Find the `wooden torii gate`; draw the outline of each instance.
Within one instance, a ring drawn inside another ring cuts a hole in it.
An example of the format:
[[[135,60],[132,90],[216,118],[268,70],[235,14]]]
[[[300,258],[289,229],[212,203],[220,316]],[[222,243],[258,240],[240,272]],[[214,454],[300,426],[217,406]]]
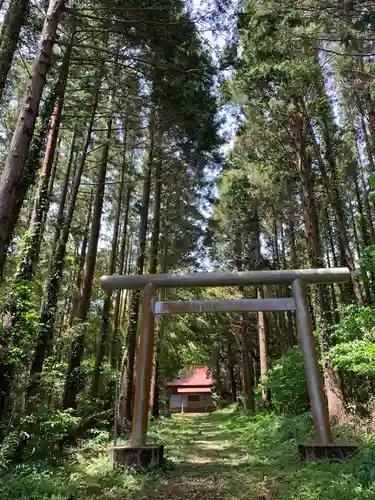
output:
[[[113,276],[104,276],[101,280],[101,287],[107,292],[125,289],[143,289],[138,351],[136,363],[136,381],[131,441],[129,446],[114,448],[114,462],[119,462],[125,465],[138,465],[159,464],[162,458],[164,448],[146,444],[152,371],[155,315],[163,314],[177,314],[219,312],[296,311],[296,316],[299,341],[303,355],[311,409],[314,422],[316,442],[310,445],[299,444],[300,454],[308,459],[318,459],[341,458],[355,452],[358,447],[351,445],[333,444],[328,412],[313,332],[312,322],[304,284],[317,284],[350,281],[350,271],[346,268],[324,268],[318,269],[267,271],[195,273],[185,275],[169,274]],[[156,294],[158,288],[245,286],[250,285],[291,285],[293,298],[170,301],[157,301]]]

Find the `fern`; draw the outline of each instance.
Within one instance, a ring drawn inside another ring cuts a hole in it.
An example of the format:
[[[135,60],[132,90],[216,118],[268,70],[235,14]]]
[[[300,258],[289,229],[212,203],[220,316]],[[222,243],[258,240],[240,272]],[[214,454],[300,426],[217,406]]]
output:
[[[6,436],[1,444],[0,451],[0,470],[3,470],[7,468],[14,457],[17,449],[22,439],[22,435],[18,432],[13,431]]]

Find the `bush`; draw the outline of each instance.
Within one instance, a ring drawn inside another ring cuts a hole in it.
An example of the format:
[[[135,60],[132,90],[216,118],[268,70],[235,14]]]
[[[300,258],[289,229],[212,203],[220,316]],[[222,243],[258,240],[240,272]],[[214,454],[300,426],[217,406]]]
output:
[[[355,306],[348,306],[343,311],[343,317],[339,324],[332,329],[332,338],[335,344],[328,352],[329,358],[331,359],[333,368],[340,374],[344,382],[343,387],[346,403],[356,411],[365,414],[372,411],[369,404],[371,395],[375,393],[375,309],[371,308],[362,308]]]
[[[28,414],[21,418],[20,423],[20,428],[14,432],[19,432],[21,449],[18,450],[17,459],[24,458],[24,457],[37,459],[41,457],[45,458],[54,457],[62,441],[69,436],[73,434],[81,422],[80,418],[74,415],[68,410],[63,411],[50,409],[50,410],[41,411],[36,414]],[[22,457],[19,455],[22,451]]]
[[[342,318],[340,322],[332,328],[331,335],[331,339],[333,344],[343,343],[358,340],[364,340],[370,342],[375,342],[375,309],[371,308],[359,307],[355,305],[349,305],[341,310]]]
[[[282,413],[302,413],[309,409],[309,403],[308,392],[304,370],[304,363],[302,354],[298,346],[289,350],[280,358],[272,362],[269,370],[268,377],[265,383],[266,388],[270,391],[272,408],[276,411]]]

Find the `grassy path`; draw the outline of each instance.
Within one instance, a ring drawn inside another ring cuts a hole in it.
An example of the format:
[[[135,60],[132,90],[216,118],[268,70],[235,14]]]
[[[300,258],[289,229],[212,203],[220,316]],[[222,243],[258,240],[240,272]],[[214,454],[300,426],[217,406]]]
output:
[[[220,498],[224,500],[244,499],[249,500],[297,499],[302,500],[338,500],[375,499],[375,488],[366,490],[359,485],[358,478],[360,463],[358,459],[341,463],[305,463],[298,458],[296,443],[298,439],[312,439],[312,427],[309,415],[290,419],[284,419],[269,415],[261,415],[251,418],[245,415],[227,412],[219,412],[208,416],[180,417],[173,418],[168,425],[154,430],[155,437],[166,444],[166,454],[172,461],[173,466],[167,475],[154,481],[142,491],[128,497],[133,500],[173,498],[178,499],[202,499]]]
[[[26,464],[2,475],[0,479],[0,499],[5,500],[64,500],[70,499],[105,500],[149,500],[164,499],[187,500],[201,499],[242,500],[375,500],[375,452],[343,463],[306,463],[300,460],[297,453],[297,440],[312,439],[312,423],[309,414],[288,419],[266,414],[251,417],[234,412],[222,411],[210,415],[167,418],[152,426],[150,440],[163,443],[168,461],[165,470],[141,474],[113,471],[109,465],[108,454],[103,452],[103,445],[94,447],[92,443],[66,463],[53,467],[47,464],[41,466]]]

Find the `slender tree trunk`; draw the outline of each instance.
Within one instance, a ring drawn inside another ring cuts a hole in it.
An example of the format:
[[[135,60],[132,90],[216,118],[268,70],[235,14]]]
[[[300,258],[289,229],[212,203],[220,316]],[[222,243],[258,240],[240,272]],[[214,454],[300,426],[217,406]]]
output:
[[[352,226],[355,245],[355,247],[358,257],[362,256],[361,255],[361,247],[359,238],[357,228],[355,217],[353,202],[349,193],[348,194],[349,208],[350,218]]]
[[[26,22],[29,9],[29,0],[10,0],[8,8],[5,14],[1,30],[0,39],[0,104],[2,101],[3,94],[9,71],[10,71],[14,55],[17,48],[21,29]]]
[[[59,162],[59,149],[60,145],[58,145],[52,167],[51,174],[48,185],[47,194],[47,200],[44,213],[43,215],[42,226],[42,234],[44,234],[44,229],[48,214],[52,198],[55,182],[57,169]]]
[[[287,339],[289,335],[288,334],[286,325],[285,314],[283,310],[277,314],[277,318],[279,323],[279,328],[283,345],[283,349],[286,351],[288,348],[288,343]],[[275,207],[274,209],[274,241],[275,263],[276,269],[281,269],[280,257],[278,239],[278,225],[277,212]],[[283,287],[277,284],[276,288],[278,296],[281,297],[283,296]]]
[[[373,151],[375,147],[375,108],[372,93],[365,83],[361,92],[361,96],[363,99],[364,105],[365,111],[366,109],[368,125],[371,137]],[[364,73],[364,63],[361,57],[357,58],[357,63],[359,67],[360,73],[362,76]]]
[[[361,122],[361,126],[366,152],[367,157],[369,164],[371,172],[375,171],[375,164],[374,160],[373,147],[370,140],[365,122],[363,108],[359,98],[357,98],[356,101],[360,117]]]
[[[242,362],[243,382],[244,404],[246,411],[253,411],[255,407],[254,405],[253,392],[253,374],[252,365],[253,367],[251,352],[252,352],[248,329],[248,317],[244,314],[240,314],[241,322],[241,341],[238,339],[239,346],[242,352]],[[235,233],[234,250],[234,257],[236,270],[239,272],[243,270],[243,252],[241,234],[241,230],[238,226]],[[244,294],[244,288],[240,286],[241,293]]]
[[[38,132],[33,136],[28,155],[26,159],[20,188],[16,202],[12,211],[10,225],[16,227],[26,194],[30,191],[30,209],[28,213],[25,227],[25,231],[29,228],[33,212],[33,201],[36,190],[33,187],[35,183],[38,169],[39,169],[41,152],[44,150],[47,136],[49,129],[49,125],[53,107],[55,100],[55,91],[53,89],[46,98],[39,118],[40,126]],[[7,233],[5,244],[6,249],[9,247],[14,233]]]
[[[228,337],[228,368],[230,384],[232,396],[232,402],[235,403],[237,402],[237,388],[234,364],[235,366],[234,360],[234,356],[230,339]]]
[[[154,176],[155,180],[154,195],[153,223],[151,237],[149,268],[149,274],[156,274],[157,270],[159,250],[159,242],[161,218],[161,193],[162,189],[161,180],[161,160],[159,156],[155,162],[155,172]],[[154,357],[152,383],[151,398],[151,411],[154,418],[158,417],[159,408],[158,401],[159,393],[158,389],[159,379],[158,375],[159,367],[159,358],[160,354],[159,343],[163,339],[159,338],[161,334],[160,329],[160,321],[157,325],[156,339],[154,347]],[[157,144],[157,153],[160,153],[160,144]]]
[[[293,269],[294,269],[298,268],[298,264],[296,248],[295,239],[295,230],[294,225],[292,220],[290,220],[289,223],[290,241],[291,261],[291,265]]]
[[[83,171],[90,142],[97,108],[104,64],[103,63],[94,87],[92,107],[84,144],[79,164],[75,172],[65,218],[63,217],[65,200],[67,193],[67,185],[64,185],[61,202],[64,199],[64,204],[60,203],[59,211],[54,238],[53,250],[49,272],[44,286],[44,290],[39,319],[39,327],[37,343],[31,370],[31,385],[29,393],[37,389],[39,383],[38,379],[42,369],[46,353],[50,351],[53,335],[53,329],[57,311],[57,302],[63,269],[65,262],[66,247],[68,240],[80,184]],[[69,162],[70,166],[73,159],[73,151],[75,136],[74,134]],[[66,181],[70,177],[66,175]]]
[[[132,415],[132,406],[134,387],[134,370],[137,334],[139,307],[141,292],[136,289],[132,294],[129,309],[129,324],[126,341],[127,361],[126,369],[125,406],[125,416],[126,420],[131,421]],[[147,231],[148,227],[148,217],[150,197],[151,177],[153,168],[155,139],[155,108],[151,110],[150,125],[150,145],[148,158],[148,162],[143,185],[142,205],[140,221],[139,238],[139,248],[136,266],[136,274],[143,274],[145,259]]]
[[[86,259],[87,249],[89,239],[89,235],[92,216],[92,212],[93,198],[94,193],[92,189],[90,196],[90,199],[87,214],[80,252],[77,251],[77,263],[76,288],[73,294],[72,299],[72,303],[70,311],[68,323],[69,327],[72,327],[77,314],[78,307],[80,298],[80,292],[82,284],[84,273],[84,268]]]
[[[335,285],[333,282],[330,286],[331,291],[332,303],[334,318],[336,324],[340,321],[340,316],[338,310],[338,304],[336,294]],[[328,246],[326,248],[326,258],[328,267],[331,268],[331,263]]]
[[[159,404],[160,382],[160,362],[162,353],[165,327],[165,322],[164,318],[159,318],[157,325],[157,335],[154,352],[154,367],[152,389],[152,395],[151,399],[152,401],[151,410],[153,418],[159,418]],[[168,267],[168,225],[165,223],[163,231],[162,244],[163,248],[161,270],[163,274],[167,273]],[[160,291],[161,300],[165,300],[166,294],[166,288]],[[155,212],[160,212],[160,205],[158,210],[154,207],[154,221],[155,219]],[[154,222],[154,226],[153,230],[156,231]],[[157,186],[155,186],[155,190],[157,190]],[[153,269],[150,263],[150,268]],[[160,199],[158,203],[160,204]]]
[[[366,247],[371,244],[371,237],[369,232],[369,228],[366,220],[365,211],[363,204],[363,199],[365,195],[360,188],[358,174],[358,165],[356,165],[356,170],[353,177],[355,190],[357,209],[359,216],[359,227],[360,227],[362,246],[361,244],[362,249]]]
[[[155,172],[154,176],[155,180],[154,197],[153,225],[152,229],[151,238],[150,253],[149,270],[149,274],[156,274],[157,270],[159,247],[159,241],[161,218],[161,195],[162,191],[161,176],[161,162],[160,158],[157,158],[155,166]]]
[[[224,397],[224,391],[222,382],[221,377],[220,356],[220,345],[219,345],[214,348],[213,352],[214,366],[215,366],[214,373],[214,377],[216,385],[216,389],[221,401]]]
[[[326,221],[327,235],[329,244],[329,248],[331,253],[333,264],[334,267],[338,267],[338,259],[336,253],[334,238],[331,226],[331,222],[328,210],[326,206],[323,211],[324,217]],[[348,297],[346,291],[343,286],[339,283],[338,287],[340,294],[340,302],[345,305],[348,301]]]
[[[112,340],[110,352],[111,365],[113,369],[116,369],[120,360],[121,346],[118,333],[120,316],[121,294],[121,290],[117,290],[113,318],[113,327]],[[120,275],[127,271],[126,262],[126,246],[128,238],[128,224],[131,195],[132,191],[130,183],[126,190],[124,216],[122,233],[120,245],[119,258],[119,265],[118,272]],[[131,245],[131,241],[129,238],[129,248]]]
[[[3,272],[7,247],[7,243],[12,237],[17,220],[14,216],[13,212],[19,202],[20,197],[24,196],[22,182],[26,159],[33,134],[41,97],[46,80],[46,76],[50,66],[53,48],[55,42],[58,24],[59,20],[64,8],[65,0],[51,0],[49,6],[46,19],[44,23],[32,74],[13,136],[8,154],[0,181],[0,225],[2,229],[0,233],[0,277]]]
[[[260,374],[262,386],[262,400],[265,404],[268,402],[269,396],[268,392],[265,387],[264,384],[268,376],[268,362],[267,347],[266,332],[265,313],[261,310],[258,314],[258,324],[259,346],[260,370]],[[264,291],[263,287],[258,287],[257,292],[257,299],[264,299]]]
[[[249,338],[248,326],[247,317],[244,315],[242,315],[242,349],[243,371],[244,395],[244,402],[245,410],[251,412],[255,410],[253,395],[253,382],[252,363],[251,348]]]
[[[311,163],[311,158],[307,151],[306,147],[303,121],[301,115],[296,115],[296,148],[297,150],[296,163],[300,181],[300,191],[307,242],[308,242],[309,258],[312,266],[318,268],[324,267],[324,262],[322,256],[321,242],[318,221],[317,209],[313,191],[314,181]],[[322,307],[321,316],[325,318],[323,322],[329,324],[331,317],[329,313],[329,305],[324,298],[325,286],[319,288],[319,294],[322,299]],[[326,292],[325,297],[328,297]]]
[[[360,170],[361,172],[361,179],[363,196],[365,205],[367,222],[367,226],[369,230],[371,242],[371,244],[375,244],[375,231],[373,221],[373,214],[369,200],[368,195],[366,188],[366,181],[364,175],[363,167],[361,166]]]
[[[22,306],[29,298],[30,291],[29,288],[30,283],[25,281],[29,276],[29,259],[23,257],[31,255],[33,259],[35,256],[33,250],[27,239],[22,246],[19,253],[18,266],[15,275],[12,280],[12,292],[7,297],[3,305],[4,313],[8,320],[4,324],[4,330],[0,344],[0,413],[5,409],[8,400],[8,396],[13,378],[14,366],[14,362],[9,362],[10,345],[16,348],[21,340],[22,330]],[[51,108],[54,101],[54,92],[51,92],[46,101],[42,111],[41,122],[39,133],[33,139],[33,146],[27,159],[25,171],[30,175],[35,174],[39,160],[39,155],[46,137],[51,113]],[[13,218],[20,213],[22,206],[22,200],[18,200],[15,209],[12,214]],[[22,184],[22,193],[26,195],[26,182]],[[6,245],[10,243],[8,239]]]
[[[107,341],[109,336],[109,317],[112,300],[112,294],[107,294],[104,300],[102,313],[101,328],[97,349],[94,372],[92,383],[92,396],[95,398],[98,394],[101,368],[105,353]],[[111,246],[111,251],[109,259],[108,274],[110,275],[114,274],[115,268],[118,243],[118,236],[120,224],[121,211],[125,179],[126,161],[126,131],[125,129],[124,148],[124,161],[122,167],[117,200]]]
[[[311,125],[309,122],[310,133],[314,144],[316,156],[324,186],[335,218],[339,239],[341,259],[343,265],[354,271],[355,267],[354,258],[350,249],[349,240],[345,223],[345,217],[343,204],[341,195],[339,191],[339,182],[337,176],[335,160],[331,145],[331,140],[326,126],[325,131],[326,146],[328,151],[326,155],[330,170],[330,176],[329,176],[323,159],[320,153],[320,149]],[[359,305],[363,305],[363,299],[361,289],[357,279],[353,277],[350,293],[353,292],[356,299]]]
[[[76,400],[79,390],[80,379],[79,370],[84,350],[85,328],[82,324],[86,322],[90,304],[94,274],[95,269],[100,230],[104,196],[110,142],[112,131],[112,119],[109,119],[107,125],[107,134],[106,141],[102,149],[102,153],[98,175],[90,237],[86,258],[84,275],[82,285],[81,293],[76,320],[81,326],[78,334],[73,338],[69,363],[63,398],[63,409],[76,408]]]
[[[294,320],[293,315],[291,311],[286,311],[286,327],[288,343],[288,347],[292,347],[296,343],[297,339],[294,328]],[[288,269],[285,249],[285,234],[283,224],[282,222],[280,226],[281,240],[281,258],[283,269]],[[287,286],[282,288],[282,292],[283,296],[290,296],[290,290]]]
[[[49,130],[39,184],[34,197],[34,205],[27,238],[20,260],[22,263],[22,268],[19,272],[20,279],[30,280],[34,274],[34,270],[40,256],[40,247],[42,238],[43,222],[44,216],[48,207],[48,190],[55,154],[56,147],[60,126],[65,93],[69,69],[73,41],[72,39],[65,52],[63,61],[60,70],[59,79],[54,94],[56,100],[53,109],[50,121]]]
[[[314,199],[313,184],[313,174],[311,166],[311,160],[306,147],[304,125],[301,115],[296,115],[296,147],[297,157],[296,159],[297,169],[300,179],[300,190],[307,238],[310,256],[310,260],[313,267],[323,267],[323,262],[316,203]],[[329,294],[328,288],[325,284],[324,286],[315,287],[315,302],[317,310],[317,318],[323,361],[324,359],[324,377],[330,415],[334,417],[345,412],[343,395],[339,387],[331,376],[330,361],[326,356],[330,343],[329,344],[328,328],[332,321],[332,315],[330,309],[330,305],[328,300]],[[336,386],[333,392],[333,386]]]

